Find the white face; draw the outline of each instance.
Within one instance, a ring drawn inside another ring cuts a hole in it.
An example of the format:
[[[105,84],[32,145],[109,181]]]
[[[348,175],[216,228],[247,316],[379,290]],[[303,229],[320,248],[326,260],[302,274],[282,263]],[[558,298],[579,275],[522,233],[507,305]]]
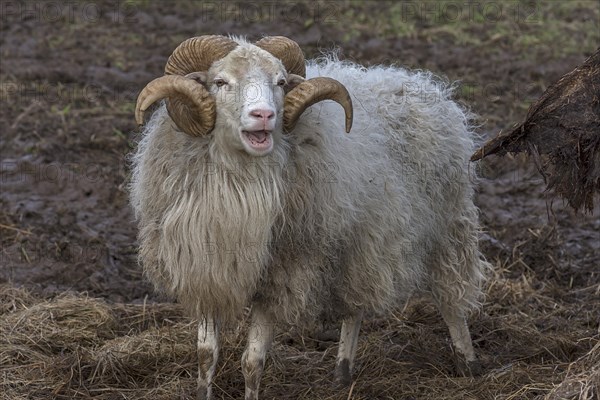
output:
[[[226,127],[214,130],[220,134],[225,131],[224,137],[214,137],[219,145],[244,151],[253,156],[263,156],[272,152],[274,147],[281,137],[284,99],[284,87],[287,82],[287,74],[280,61],[268,53],[257,48],[237,48],[222,60],[215,62],[208,72],[206,85],[215,97],[217,112],[216,128]]]

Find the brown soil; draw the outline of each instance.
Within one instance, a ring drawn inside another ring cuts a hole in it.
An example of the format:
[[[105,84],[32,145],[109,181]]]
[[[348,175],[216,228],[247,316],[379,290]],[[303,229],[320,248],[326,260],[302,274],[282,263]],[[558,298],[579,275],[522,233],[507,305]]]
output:
[[[430,70],[452,81],[468,82],[474,90],[458,90],[459,99],[479,116],[480,132],[485,138],[522,120],[528,110],[521,103],[534,100],[552,83],[591,54],[556,55],[556,49],[537,49],[536,58],[525,57],[513,44],[516,33],[492,38],[483,57],[481,49],[438,34],[435,40],[420,34],[380,39],[359,26],[357,35],[346,34],[349,2],[237,4],[229,8],[218,3],[136,1],[1,3],[0,206],[0,399],[82,398],[120,399],[181,398],[193,395],[195,367],[193,327],[177,307],[153,292],[136,261],[136,230],[127,197],[128,157],[138,137],[132,110],[137,93],[150,80],[161,75],[167,55],[185,38],[202,34],[243,34],[253,39],[272,34],[289,36],[299,43],[308,57],[340,45],[343,56],[365,64],[392,63]],[[598,399],[600,376],[600,276],[600,208],[592,215],[577,214],[544,192],[544,182],[528,160],[508,157],[485,160],[477,166],[483,177],[477,198],[483,226],[482,249],[494,266],[484,308],[470,320],[476,348],[485,368],[481,378],[455,378],[447,333],[439,315],[427,302],[415,300],[388,319],[367,319],[360,340],[354,385],[339,390],[330,381],[337,342],[319,341],[301,329],[279,333],[262,382],[264,399]],[[244,382],[239,368],[244,330],[227,334],[218,369],[215,390],[216,398],[241,398]],[[473,24],[472,35],[486,38],[485,25]],[[390,4],[373,2],[369,5],[380,11]]]

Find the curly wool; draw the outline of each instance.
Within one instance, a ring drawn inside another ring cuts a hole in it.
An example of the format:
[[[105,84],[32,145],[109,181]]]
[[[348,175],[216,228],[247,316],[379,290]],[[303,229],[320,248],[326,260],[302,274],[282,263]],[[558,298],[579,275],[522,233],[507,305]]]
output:
[[[258,159],[241,152],[223,152],[215,142],[216,131],[204,138],[194,138],[179,132],[161,104],[147,125],[133,161],[131,199],[139,221],[140,259],[149,278],[156,286],[178,299],[195,317],[212,316],[226,324],[236,321],[245,307],[259,303],[275,321],[293,323],[326,315],[344,316],[359,310],[384,313],[417,290],[429,293],[439,306],[450,305],[467,311],[477,305],[487,264],[482,258],[477,245],[478,222],[468,161],[474,145],[466,114],[451,98],[451,87],[426,72],[411,72],[400,68],[379,66],[367,68],[328,56],[307,65],[307,77],[326,76],[339,80],[350,92],[354,105],[354,125],[350,134],[345,134],[343,110],[334,102],[321,102],[307,109],[291,134],[283,136],[270,155]]]

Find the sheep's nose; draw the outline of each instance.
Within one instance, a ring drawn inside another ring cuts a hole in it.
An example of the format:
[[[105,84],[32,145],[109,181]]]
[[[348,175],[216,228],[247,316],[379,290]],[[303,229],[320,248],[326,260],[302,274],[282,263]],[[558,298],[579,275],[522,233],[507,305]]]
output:
[[[265,124],[268,120],[272,119],[275,115],[274,111],[266,109],[256,109],[249,112],[250,116],[257,119],[262,120],[263,120]]]

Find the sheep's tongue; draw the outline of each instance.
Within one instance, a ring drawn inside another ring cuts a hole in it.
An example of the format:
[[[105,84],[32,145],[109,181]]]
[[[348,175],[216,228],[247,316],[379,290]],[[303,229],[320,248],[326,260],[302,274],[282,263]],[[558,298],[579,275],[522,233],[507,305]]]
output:
[[[267,132],[265,131],[253,131],[248,133],[249,138],[250,138],[258,142],[263,142],[267,137]]]

